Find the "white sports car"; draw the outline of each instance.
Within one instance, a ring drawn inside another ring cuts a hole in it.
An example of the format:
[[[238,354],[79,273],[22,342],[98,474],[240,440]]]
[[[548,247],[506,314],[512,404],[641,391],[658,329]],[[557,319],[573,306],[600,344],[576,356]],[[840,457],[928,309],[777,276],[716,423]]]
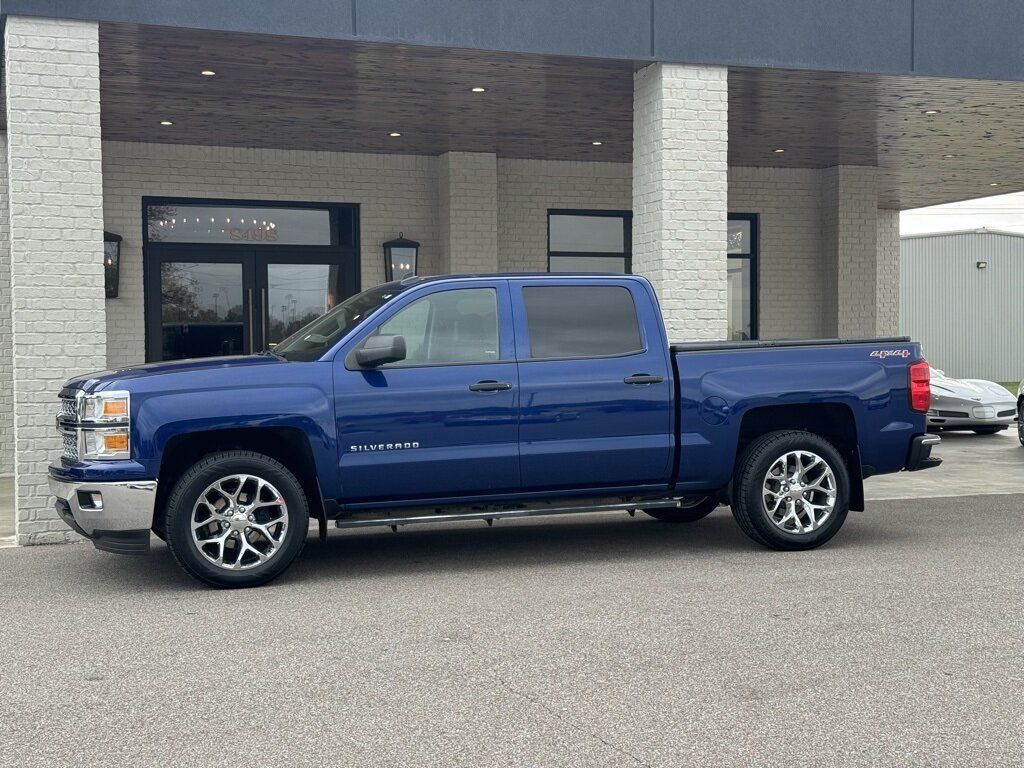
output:
[[[932,430],[971,430],[978,434],[991,434],[1006,429],[1017,421],[1017,404],[1015,396],[998,383],[984,380],[964,380],[948,378],[942,370],[931,369],[931,403],[927,415],[928,427]]]

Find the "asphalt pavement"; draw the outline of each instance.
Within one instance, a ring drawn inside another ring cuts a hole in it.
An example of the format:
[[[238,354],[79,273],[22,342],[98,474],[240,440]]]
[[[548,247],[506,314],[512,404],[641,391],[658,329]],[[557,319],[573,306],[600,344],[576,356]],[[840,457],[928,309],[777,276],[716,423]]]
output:
[[[333,532],[326,545],[311,537],[302,558],[285,576],[265,588],[220,592],[197,585],[180,572],[162,544],[146,559],[101,554],[87,544],[0,550],[0,764],[12,766],[485,766],[1020,765],[1024,760],[1023,495],[885,502],[851,515],[844,530],[826,547],[801,554],[761,550],[741,534],[724,507],[697,525],[673,526],[620,514],[422,527],[391,531]]]

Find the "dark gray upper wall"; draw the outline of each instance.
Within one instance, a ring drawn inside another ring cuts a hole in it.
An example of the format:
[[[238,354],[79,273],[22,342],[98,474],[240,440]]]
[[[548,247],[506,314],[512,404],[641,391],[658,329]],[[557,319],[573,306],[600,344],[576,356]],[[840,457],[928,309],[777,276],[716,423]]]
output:
[[[0,13],[277,34],[612,58],[770,67],[1024,80],[1024,51],[1018,32],[1024,27],[1024,4],[1019,0],[648,0],[288,0],[0,0]]]

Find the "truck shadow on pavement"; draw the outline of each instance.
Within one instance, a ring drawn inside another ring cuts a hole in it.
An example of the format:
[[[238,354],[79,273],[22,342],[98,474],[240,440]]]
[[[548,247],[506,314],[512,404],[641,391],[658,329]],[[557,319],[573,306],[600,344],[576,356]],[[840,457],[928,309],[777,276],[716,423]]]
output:
[[[790,554],[773,552],[753,543],[739,530],[727,507],[696,523],[675,525],[661,523],[638,513],[636,519],[605,514],[526,521],[498,521],[489,529],[484,522],[426,525],[403,528],[396,534],[387,529],[368,531],[340,531],[332,528],[325,544],[320,541],[313,527],[302,554],[287,572],[265,588],[301,583],[356,580],[370,578],[460,573],[468,575],[491,571],[610,563],[634,560],[640,564],[666,558],[719,558],[727,556],[784,557]],[[155,540],[149,558],[127,558],[109,566],[131,571],[126,580],[136,587],[203,589],[178,568],[166,546]],[[824,548],[869,546],[882,542],[894,545],[894,533],[871,525],[856,525],[859,513],[852,513],[843,530]]]

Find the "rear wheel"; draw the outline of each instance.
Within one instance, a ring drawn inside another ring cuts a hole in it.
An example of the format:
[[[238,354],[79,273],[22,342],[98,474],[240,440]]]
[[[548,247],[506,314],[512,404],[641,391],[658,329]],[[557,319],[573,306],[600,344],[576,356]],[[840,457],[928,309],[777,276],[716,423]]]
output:
[[[1018,414],[1017,432],[1019,441],[1023,447],[1024,445],[1024,403],[1021,403],[1018,407]]]
[[[181,567],[199,581],[214,586],[228,588],[256,586],[270,581],[287,569],[300,552],[308,533],[308,503],[300,484],[288,469],[273,459],[254,452],[234,450],[216,453],[202,459],[185,472],[175,485],[168,499],[165,525],[168,546]]]
[[[703,496],[685,497],[680,500],[677,507],[667,508],[653,508],[643,510],[646,514],[663,522],[674,523],[685,523],[694,522],[707,516],[719,506],[719,500],[717,495]]]
[[[767,547],[780,550],[805,550],[820,546],[833,537],[843,525],[849,509],[849,474],[840,454],[832,444],[816,434],[799,431],[778,431],[761,436],[749,446],[738,463],[734,480],[733,514],[741,528],[750,538]]]

